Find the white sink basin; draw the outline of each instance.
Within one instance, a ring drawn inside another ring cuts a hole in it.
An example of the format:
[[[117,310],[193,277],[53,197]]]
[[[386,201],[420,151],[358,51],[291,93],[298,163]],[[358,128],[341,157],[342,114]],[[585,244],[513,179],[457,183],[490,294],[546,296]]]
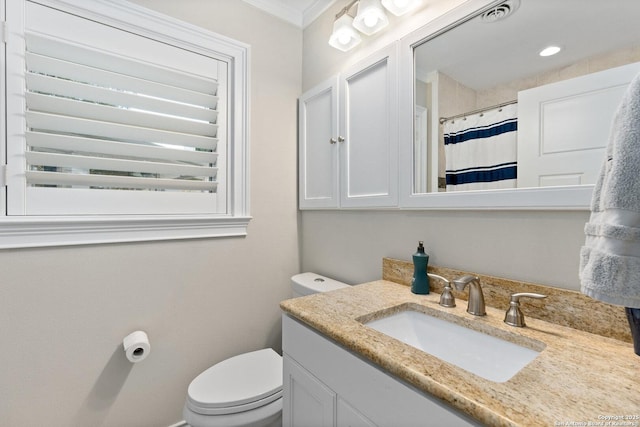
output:
[[[504,382],[508,380],[534,359],[541,352],[444,320],[440,319],[424,313],[410,310],[406,310],[375,320],[363,323],[367,326],[434,356],[488,380],[496,382]]]

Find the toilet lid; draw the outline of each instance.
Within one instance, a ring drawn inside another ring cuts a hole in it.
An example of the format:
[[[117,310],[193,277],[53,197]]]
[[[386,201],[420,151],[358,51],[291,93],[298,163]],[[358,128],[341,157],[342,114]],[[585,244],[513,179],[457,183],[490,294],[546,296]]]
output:
[[[291,284],[294,294],[296,293],[304,296],[317,293],[321,293],[343,288],[349,287],[350,285],[315,273],[308,272],[295,275],[291,278]]]
[[[209,415],[241,412],[265,405],[281,397],[282,393],[282,358],[273,350],[269,348],[239,355],[225,360],[213,366],[202,373],[192,381],[188,388],[187,406],[194,412]]]

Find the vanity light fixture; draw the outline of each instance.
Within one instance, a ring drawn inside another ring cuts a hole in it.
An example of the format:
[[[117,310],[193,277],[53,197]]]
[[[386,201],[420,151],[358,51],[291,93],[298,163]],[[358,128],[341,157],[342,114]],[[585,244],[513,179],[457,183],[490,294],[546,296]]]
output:
[[[388,25],[389,21],[383,8],[397,16],[404,14],[418,7],[423,2],[420,0],[352,0],[336,15],[333,27],[333,31],[329,40],[329,44],[333,47],[342,51],[347,51],[359,44],[362,38],[355,29],[366,35],[371,35],[381,30]],[[349,13],[357,4],[357,12],[354,16]]]
[[[389,21],[380,3],[380,0],[360,0],[358,4],[358,11],[353,21],[353,26],[361,32],[367,35],[371,35],[381,30],[388,25]]]
[[[405,14],[415,9],[422,4],[422,0],[382,0],[382,5],[388,10],[396,16],[400,16]]]
[[[539,56],[546,57],[554,55],[560,52],[561,48],[557,46],[548,46],[539,52]]]
[[[353,18],[348,14],[346,9],[343,9],[342,14],[337,16],[333,26],[333,31],[329,40],[329,45],[341,51],[347,51],[358,45],[361,41],[361,37],[353,26]]]

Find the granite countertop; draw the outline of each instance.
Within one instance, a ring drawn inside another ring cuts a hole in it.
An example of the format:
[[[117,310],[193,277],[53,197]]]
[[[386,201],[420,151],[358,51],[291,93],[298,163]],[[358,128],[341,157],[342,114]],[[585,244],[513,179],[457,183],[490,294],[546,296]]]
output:
[[[527,328],[514,328],[503,323],[505,311],[487,306],[487,316],[479,317],[466,313],[466,301],[458,300],[456,308],[445,308],[438,305],[439,294],[419,295],[412,294],[409,287],[385,280],[380,280],[343,289],[282,301],[281,308],[287,313],[400,379],[443,400],[455,408],[490,426],[527,426],[619,425],[640,426],[640,360],[628,343],[526,316],[526,301],[522,308],[526,318]],[[427,311],[435,315],[541,351],[538,357],[505,383],[496,383],[482,378],[367,327],[361,323],[407,308],[420,311]]]

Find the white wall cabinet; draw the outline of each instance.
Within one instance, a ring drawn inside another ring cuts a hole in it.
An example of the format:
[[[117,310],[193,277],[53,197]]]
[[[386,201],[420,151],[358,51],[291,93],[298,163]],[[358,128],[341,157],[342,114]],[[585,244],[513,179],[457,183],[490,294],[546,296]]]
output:
[[[300,208],[337,208],[339,204],[338,167],[338,77],[333,77],[303,94],[299,101],[299,202]]]
[[[283,415],[283,427],[316,427],[427,426],[480,426],[481,424],[456,411],[439,400],[421,392],[386,373],[289,316],[283,314],[284,388]]]
[[[394,43],[348,68],[338,76],[324,82],[302,95],[299,101],[299,204],[301,209],[384,207],[393,207],[398,205],[398,51],[398,44]]]

